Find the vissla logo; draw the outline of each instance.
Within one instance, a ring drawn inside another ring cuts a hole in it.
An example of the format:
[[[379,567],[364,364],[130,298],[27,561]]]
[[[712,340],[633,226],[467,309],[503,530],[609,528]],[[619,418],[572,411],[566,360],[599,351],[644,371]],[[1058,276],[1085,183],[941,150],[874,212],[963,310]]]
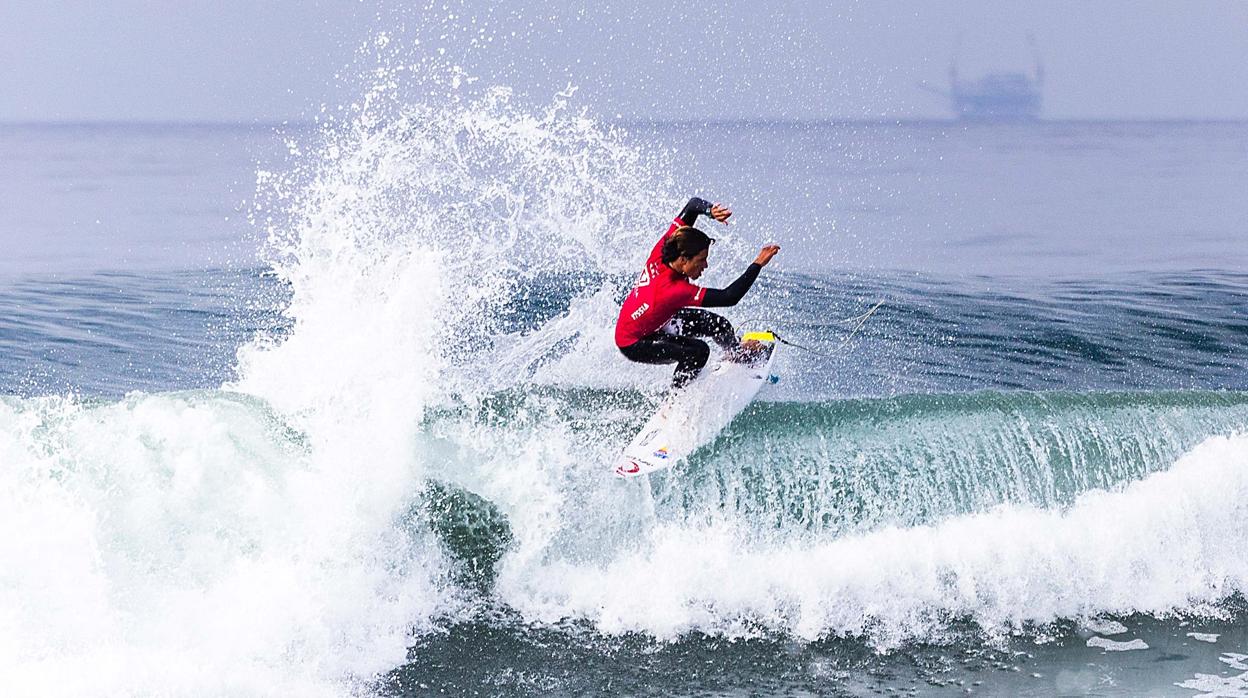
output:
[[[637,310],[632,313],[631,318],[632,320],[636,320],[647,311],[650,307],[648,303],[643,303]]]

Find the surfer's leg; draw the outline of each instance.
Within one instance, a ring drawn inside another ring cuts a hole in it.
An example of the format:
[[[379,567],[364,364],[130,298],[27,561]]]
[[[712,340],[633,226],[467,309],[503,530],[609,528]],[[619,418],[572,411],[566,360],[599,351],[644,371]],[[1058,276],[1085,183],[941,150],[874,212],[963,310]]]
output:
[[[632,345],[619,349],[626,358],[636,362],[650,364],[660,364],[677,363],[673,381],[673,387],[682,387],[690,380],[695,377],[708,361],[710,351],[706,342],[689,336],[673,335],[660,332],[646,336]]]
[[[724,317],[706,310],[695,308],[683,308],[676,312],[676,317],[680,322],[680,330],[679,334],[687,336],[709,337],[724,350],[732,350],[737,348],[738,342],[735,330],[730,322]]]
[[[709,359],[710,349],[705,341],[686,336],[678,336],[671,339],[680,342],[683,346],[681,359],[677,362],[677,367],[674,373],[672,387],[681,388],[698,375]]]

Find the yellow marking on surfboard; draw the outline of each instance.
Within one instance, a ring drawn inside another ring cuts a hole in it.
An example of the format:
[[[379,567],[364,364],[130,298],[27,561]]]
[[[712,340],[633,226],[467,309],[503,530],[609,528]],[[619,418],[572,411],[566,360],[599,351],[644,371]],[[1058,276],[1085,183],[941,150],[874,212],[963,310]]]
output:
[[[774,342],[776,339],[775,335],[771,332],[763,331],[758,331],[754,332],[747,332],[743,334],[742,341],[747,341],[752,340],[757,341]]]

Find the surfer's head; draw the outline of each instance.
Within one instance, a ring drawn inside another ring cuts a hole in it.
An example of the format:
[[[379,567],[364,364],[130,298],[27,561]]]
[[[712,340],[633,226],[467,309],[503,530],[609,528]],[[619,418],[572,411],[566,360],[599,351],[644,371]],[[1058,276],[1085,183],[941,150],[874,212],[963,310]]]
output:
[[[665,242],[661,251],[661,261],[675,271],[691,279],[697,279],[706,268],[709,249],[714,240],[698,229],[690,226],[685,226],[677,229]]]

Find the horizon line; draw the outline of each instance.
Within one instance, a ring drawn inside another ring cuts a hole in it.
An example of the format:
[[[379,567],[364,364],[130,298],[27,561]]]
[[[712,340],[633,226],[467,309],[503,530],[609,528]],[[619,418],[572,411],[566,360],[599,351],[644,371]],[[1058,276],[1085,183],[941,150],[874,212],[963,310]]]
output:
[[[934,117],[862,117],[840,116],[814,117],[777,117],[761,116],[715,117],[708,116],[673,119],[646,117],[604,118],[599,121],[604,124],[641,126],[656,125],[705,125],[709,126],[763,124],[808,125],[846,124],[877,125],[968,125],[1105,124],[1235,124],[1248,123],[1248,117],[1063,117],[1030,119],[976,120]],[[291,119],[274,120],[156,119],[86,119],[8,120],[0,119],[0,127],[138,127],[161,128],[300,128],[313,127],[330,121]]]

